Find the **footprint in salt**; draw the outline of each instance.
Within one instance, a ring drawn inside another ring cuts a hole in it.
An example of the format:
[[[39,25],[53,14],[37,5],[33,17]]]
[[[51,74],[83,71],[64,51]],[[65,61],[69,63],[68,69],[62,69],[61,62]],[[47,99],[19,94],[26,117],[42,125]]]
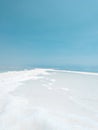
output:
[[[50,90],[54,88],[51,87],[47,84],[42,84],[42,86],[43,86]]]
[[[49,80],[52,82],[53,82],[57,81],[54,79]]]
[[[68,88],[60,88],[65,91],[70,91],[70,89]]]
[[[42,84],[42,86],[47,87],[47,89],[52,90],[53,89],[53,85],[55,81],[55,79],[47,78],[43,78],[45,79],[41,80]]]

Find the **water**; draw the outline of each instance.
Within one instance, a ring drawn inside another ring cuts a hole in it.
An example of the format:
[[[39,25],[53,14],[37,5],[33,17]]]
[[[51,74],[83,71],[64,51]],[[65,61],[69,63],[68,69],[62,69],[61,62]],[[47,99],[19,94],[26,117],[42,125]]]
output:
[[[46,68],[44,69],[51,68],[55,69],[59,70],[57,69],[62,70],[68,70],[73,71],[88,72],[93,72],[98,73],[98,65],[94,66],[90,66],[76,65],[61,65],[63,66],[59,65],[19,65],[17,66],[12,66],[14,67],[10,66],[4,66],[2,67],[1,65],[0,70],[0,72],[14,71],[29,70],[36,68],[44,68],[42,69]]]

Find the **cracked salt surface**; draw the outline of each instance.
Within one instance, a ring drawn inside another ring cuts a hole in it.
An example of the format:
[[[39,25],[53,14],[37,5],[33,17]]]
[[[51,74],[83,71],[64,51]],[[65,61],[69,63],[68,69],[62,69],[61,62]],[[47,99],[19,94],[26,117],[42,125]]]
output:
[[[98,74],[80,73],[64,71],[60,71],[47,69],[35,69],[33,70],[28,70],[15,72],[11,72],[1,73],[0,76],[0,130],[54,130],[98,130]]]

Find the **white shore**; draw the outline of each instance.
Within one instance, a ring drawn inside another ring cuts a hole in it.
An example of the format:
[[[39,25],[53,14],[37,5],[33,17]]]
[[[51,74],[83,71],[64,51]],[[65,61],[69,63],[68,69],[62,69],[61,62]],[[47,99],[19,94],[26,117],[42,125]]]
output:
[[[98,74],[96,73],[77,72],[73,71],[65,71],[49,69],[36,69],[32,70],[16,71],[0,73],[0,130],[98,130]]]

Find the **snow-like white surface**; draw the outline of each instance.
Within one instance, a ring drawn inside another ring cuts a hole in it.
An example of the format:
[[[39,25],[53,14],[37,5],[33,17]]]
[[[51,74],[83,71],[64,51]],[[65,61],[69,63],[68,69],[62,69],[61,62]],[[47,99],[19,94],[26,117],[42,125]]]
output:
[[[17,71],[1,73],[0,76],[0,130],[98,130],[98,74],[90,73],[76,72],[55,70],[49,69],[35,69],[33,70]]]

